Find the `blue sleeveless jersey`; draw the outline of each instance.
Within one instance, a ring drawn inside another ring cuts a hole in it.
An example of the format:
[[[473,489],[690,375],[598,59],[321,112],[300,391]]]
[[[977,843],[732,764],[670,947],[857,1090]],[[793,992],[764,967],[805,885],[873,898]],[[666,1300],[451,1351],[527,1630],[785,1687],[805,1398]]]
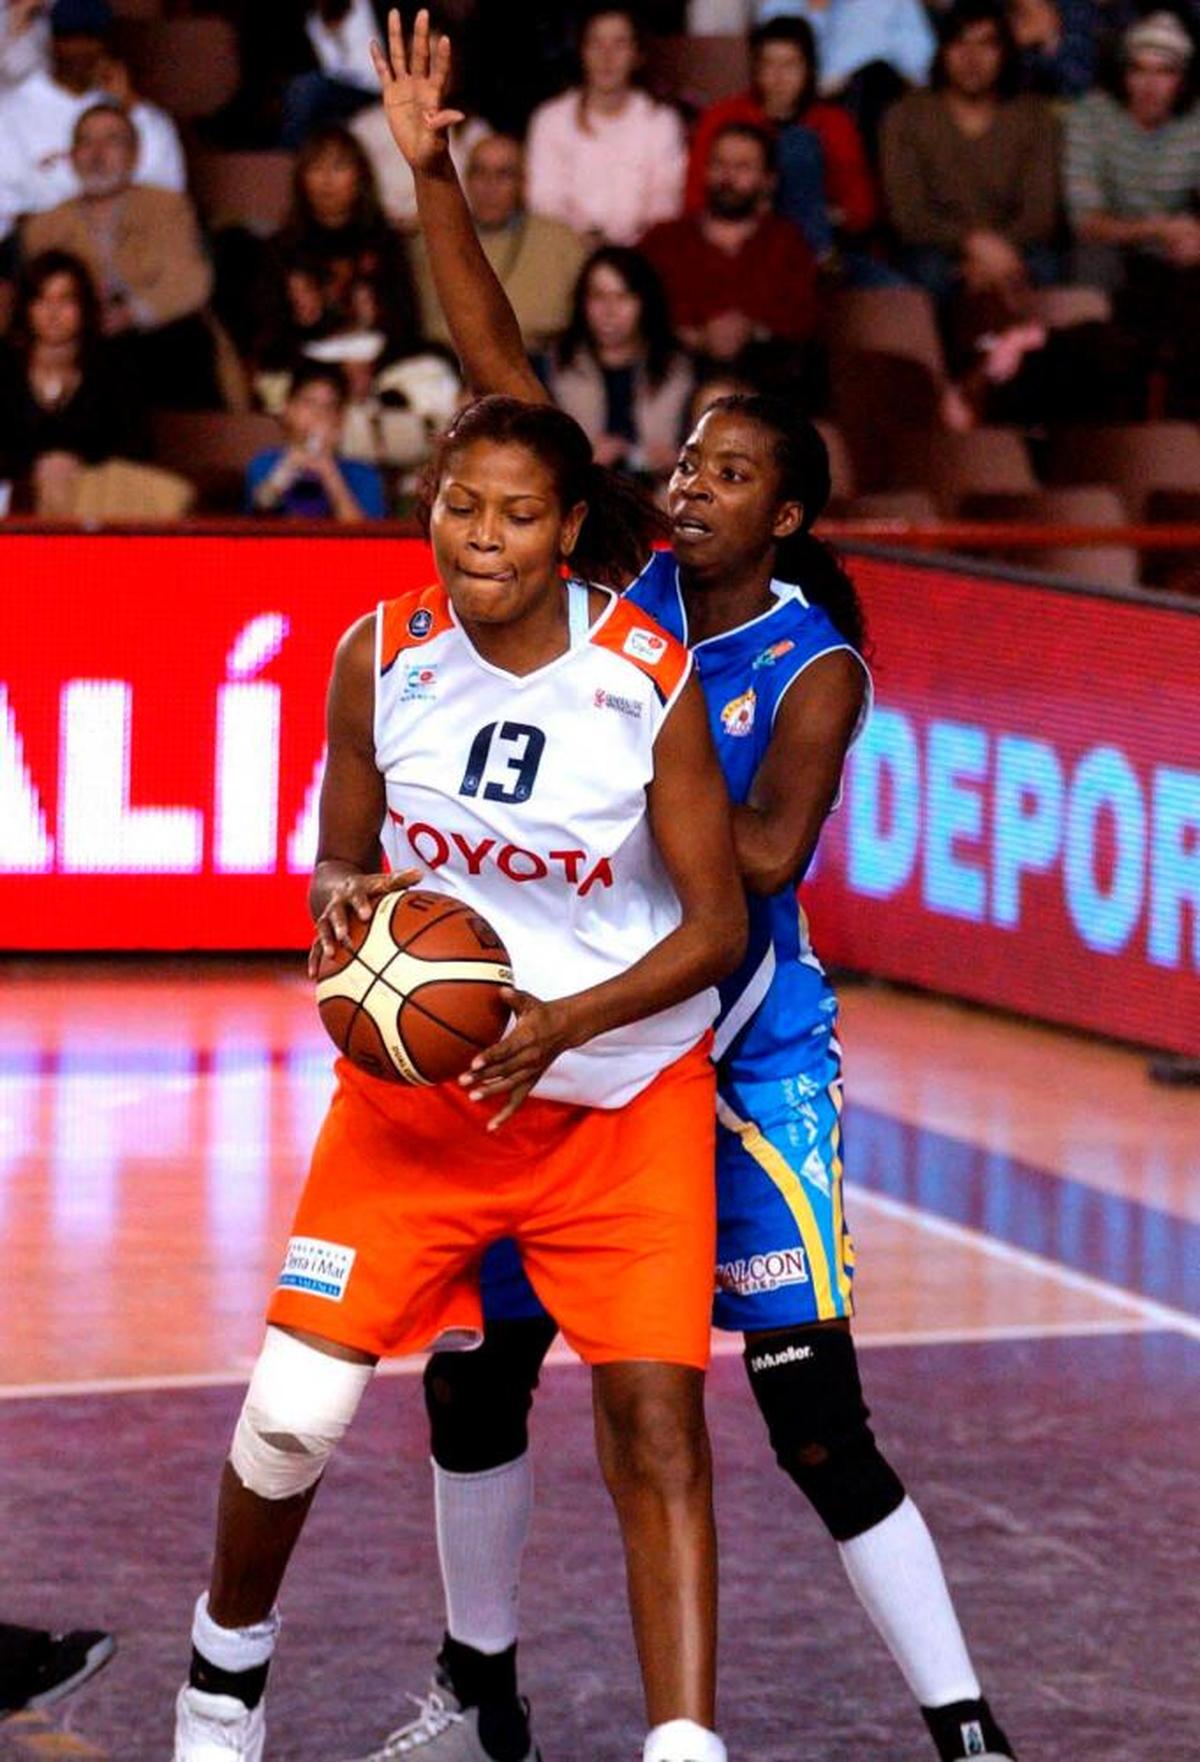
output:
[[[767,750],[778,710],[790,686],[817,657],[844,648],[862,660],[821,608],[808,603],[800,588],[774,581],[775,606],[747,624],[691,646],[675,557],[669,552],[657,552],[626,595],[678,639],[692,648],[717,752],[732,800],[744,804]],[[794,1075],[823,1065],[829,1056],[837,1008],[835,996],[809,940],[807,923],[792,884],[771,897],[747,894],[750,920],[748,951],[740,969],[722,984],[714,1053],[724,1082]],[[870,673],[861,728],[870,707]]]

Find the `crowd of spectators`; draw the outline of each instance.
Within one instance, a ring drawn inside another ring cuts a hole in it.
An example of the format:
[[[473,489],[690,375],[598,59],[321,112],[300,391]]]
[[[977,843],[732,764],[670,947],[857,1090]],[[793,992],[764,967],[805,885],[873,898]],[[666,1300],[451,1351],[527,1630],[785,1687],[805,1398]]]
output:
[[[819,417],[846,406],[836,351],[838,303],[862,289],[882,300],[923,289],[937,329],[933,421],[954,433],[1003,422],[1032,437],[1055,424],[1200,417],[1200,105],[1196,104],[1197,5],[1181,0],[698,0],[515,9],[503,0],[447,0],[437,12],[457,41],[454,152],[483,243],[551,395],[585,426],[601,459],[655,483],[665,476],[700,391],[715,381],[783,388]],[[107,459],[154,463],[155,411],[259,409],[279,419],[281,443],[249,464],[243,506],[252,514],[359,520],[402,509],[433,434],[463,395],[417,224],[411,176],[391,143],[367,54],[386,12],[371,0],[284,0],[273,6],[212,2],[236,27],[242,84],[216,115],[175,120],[139,92],[109,0],[0,0],[0,472],[14,508],[69,514],[78,484]],[[266,237],[250,223],[206,229],[188,192],[195,154],[292,155],[290,211]],[[745,86],[706,104],[690,85],[684,33],[722,35],[749,71]],[[1092,289],[1068,325],[1046,319],[1045,289]],[[664,32],[674,34],[673,83],[653,50]]]

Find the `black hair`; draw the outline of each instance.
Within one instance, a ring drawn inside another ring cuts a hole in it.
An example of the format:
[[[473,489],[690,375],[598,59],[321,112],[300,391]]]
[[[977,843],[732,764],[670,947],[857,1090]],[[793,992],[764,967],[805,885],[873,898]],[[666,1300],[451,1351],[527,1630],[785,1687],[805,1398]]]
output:
[[[763,154],[765,171],[769,174],[775,173],[777,161],[775,138],[770,130],[752,121],[735,119],[722,124],[713,134],[709,143],[708,152],[710,160],[718,141],[730,136],[740,136],[752,139],[758,144]]]
[[[749,47],[752,64],[761,49],[772,43],[786,43],[800,50],[808,70],[808,82],[802,93],[797,115],[802,116],[816,99],[818,90],[819,60],[814,31],[808,20],[802,17],[785,16],[771,19],[755,28],[749,35]]]
[[[581,51],[584,38],[597,18],[614,14],[623,17],[629,24],[639,50],[644,49],[646,36],[645,25],[636,4],[623,4],[621,0],[590,0],[581,10],[575,30],[575,39]]]
[[[306,174],[314,162],[331,149],[336,149],[353,161],[357,179],[357,192],[350,224],[356,231],[367,234],[380,230],[385,223],[375,170],[370,159],[358,138],[347,128],[339,124],[327,123],[316,127],[306,135],[298,151],[293,168],[290,215],[284,233],[300,237],[319,226],[308,198],[305,182]]]
[[[768,393],[737,394],[717,399],[706,413],[728,411],[764,427],[772,437],[774,458],[779,472],[779,500],[798,501],[802,506],[801,523],[795,532],[777,543],[774,572],[778,579],[799,586],[807,599],[824,610],[840,634],[861,654],[867,641],[865,616],[855,588],[834,550],[810,530],[829,502],[831,478],[828,450],[817,428],[792,403]]]
[[[302,357],[293,370],[288,390],[289,399],[309,384],[326,384],[333,387],[343,405],[349,399],[349,385],[344,371],[338,363],[324,362]]]
[[[26,359],[35,344],[29,320],[30,309],[50,280],[59,275],[68,276],[73,282],[80,311],[80,331],[78,343],[78,359],[83,364],[99,351],[102,345],[101,314],[99,298],[89,268],[79,257],[62,249],[48,249],[31,258],[23,265],[18,279],[10,337],[11,344]]]
[[[1001,64],[996,86],[997,96],[1011,98],[1020,88],[1020,64],[1019,53],[1006,10],[999,0],[954,0],[954,4],[934,21],[938,46],[930,77],[930,85],[935,90],[944,90],[947,84],[945,65],[946,50],[955,43],[972,27],[985,23],[992,24],[997,32],[1001,49]]]
[[[640,303],[639,334],[645,353],[645,373],[650,384],[658,388],[665,380],[677,351],[668,308],[660,279],[647,259],[635,248],[605,244],[594,251],[581,268],[574,287],[570,319],[556,350],[559,365],[569,365],[581,353],[593,349],[586,311],[588,282],[595,268],[605,266],[613,270]]]
[[[417,513],[427,534],[432,505],[449,459],[460,449],[478,441],[522,446],[549,470],[563,514],[582,502],[588,511],[569,562],[573,575],[619,589],[641,571],[656,540],[666,537],[666,520],[646,493],[630,481],[594,463],[590,441],[576,420],[551,405],[531,403],[504,395],[489,395],[474,400],[457,415],[438,442],[419,491]]]

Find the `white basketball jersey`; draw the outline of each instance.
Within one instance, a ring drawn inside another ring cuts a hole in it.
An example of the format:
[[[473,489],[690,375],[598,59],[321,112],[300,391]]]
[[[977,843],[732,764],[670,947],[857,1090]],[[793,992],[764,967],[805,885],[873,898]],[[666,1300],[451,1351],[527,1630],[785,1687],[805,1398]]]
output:
[[[375,750],[388,801],[382,843],[392,869],[418,866],[428,871],[428,884],[470,904],[492,923],[509,949],[517,986],[546,1001],[582,991],[628,969],[681,923],[681,905],[650,835],[646,789],[654,774],[654,740],[692,669],[688,651],[615,594],[589,629],[587,588],[570,584],[571,644],[564,654],[525,677],[512,675],[482,659],[464,633],[440,584],[379,605],[376,630]],[[555,1060],[534,1090],[543,1099],[608,1108],[622,1106],[699,1040],[716,1015],[716,992],[709,989],[678,1005],[599,1037]]]

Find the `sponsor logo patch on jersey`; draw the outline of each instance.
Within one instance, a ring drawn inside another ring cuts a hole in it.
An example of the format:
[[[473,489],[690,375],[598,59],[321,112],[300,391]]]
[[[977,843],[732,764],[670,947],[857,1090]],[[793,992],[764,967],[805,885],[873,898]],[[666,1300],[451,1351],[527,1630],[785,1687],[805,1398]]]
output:
[[[734,738],[740,738],[750,735],[754,725],[757,700],[755,690],[751,688],[725,705],[721,712],[721,722],[726,734]]]
[[[342,1301],[356,1255],[356,1249],[314,1238],[292,1237],[289,1242],[278,1283],[280,1287],[299,1290],[337,1302]]]
[[[420,640],[428,635],[433,625],[433,612],[427,607],[418,607],[411,615],[408,621],[407,627],[409,635]]]
[[[601,687],[597,687],[594,694],[593,702],[595,707],[612,709],[634,719],[641,719],[643,705],[636,700],[610,692]]]
[[[437,667],[415,665],[408,668],[404,689],[398,701],[407,702],[418,700],[432,700],[435,695],[433,688],[437,677]]]
[[[635,660],[653,664],[662,658],[668,646],[666,638],[648,629],[641,627],[634,627],[626,636],[623,646],[623,652]]]
[[[784,639],[773,644],[759,654],[753,663],[753,671],[773,666],[777,660],[795,648],[794,640]]]
[[[801,1246],[765,1252],[719,1264],[717,1268],[717,1285],[720,1290],[744,1296],[767,1292],[786,1286],[809,1283],[809,1276],[805,1254]]]

